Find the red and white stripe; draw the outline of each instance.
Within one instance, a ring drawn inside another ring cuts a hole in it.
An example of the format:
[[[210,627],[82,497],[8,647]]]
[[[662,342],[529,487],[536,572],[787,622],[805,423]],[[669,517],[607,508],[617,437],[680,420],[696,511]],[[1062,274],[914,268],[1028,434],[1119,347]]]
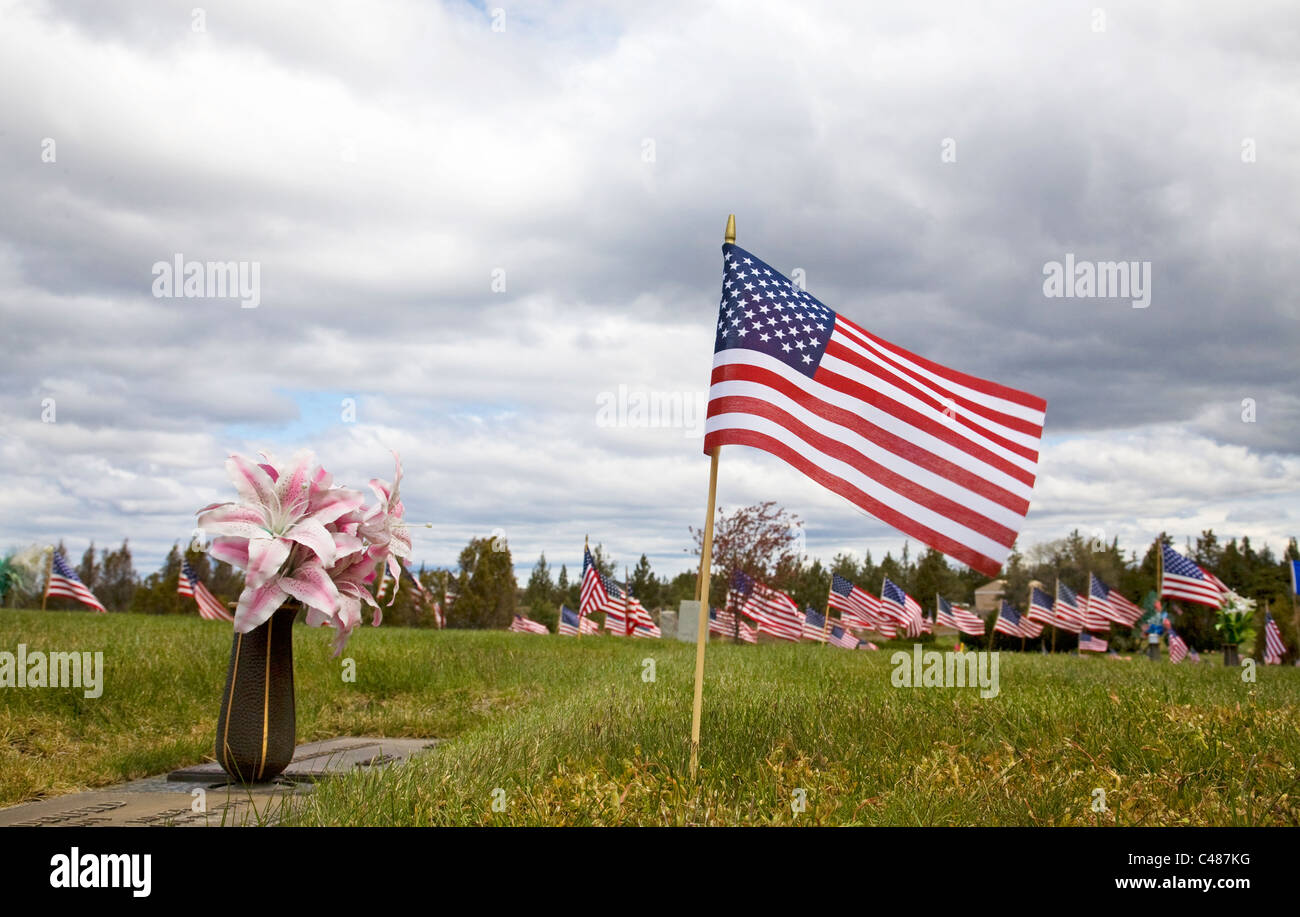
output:
[[[724,609],[719,609],[714,616],[710,616],[709,623],[709,633],[730,639],[738,635],[741,642],[753,644],[757,643],[757,633],[743,620],[737,621],[732,612]]]
[[[208,620],[218,620],[232,623],[235,617],[228,610],[207,588],[201,581],[192,583],[187,575],[182,571],[179,577],[178,594],[194,596],[201,617]]]
[[[952,625],[962,633],[971,636],[984,636],[986,626],[984,620],[967,607],[952,602]]]
[[[800,641],[803,628],[803,616],[795,602],[786,594],[755,581],[749,595],[739,609],[740,613],[757,623],[759,632],[793,642]]]
[[[78,580],[72,580],[53,572],[49,577],[47,592],[47,596],[59,596],[72,598],[92,608],[101,613],[107,613],[107,609],[93,594],[85,585]]]
[[[1117,590],[1112,589],[1109,594],[1110,604],[1113,615],[1112,620],[1124,626],[1133,627],[1145,614],[1144,610],[1124,597]]]
[[[540,623],[532,620],[524,616],[516,614],[509,629],[510,631],[523,633],[546,634],[550,633],[549,629]]]
[[[893,345],[837,314],[824,354],[812,378],[757,350],[734,346],[714,353],[704,451],[726,444],[746,445],[768,451],[877,518],[989,576],[998,574],[1024,521],[1036,475],[1046,404],[1042,398],[945,367]]]
[[[849,596],[843,596],[831,589],[829,593],[829,608],[840,611],[842,625],[861,629],[872,629],[880,615],[880,599],[868,592],[854,585]]]
[[[1282,658],[1288,650],[1282,640],[1280,629],[1276,621],[1270,614],[1266,614],[1265,641],[1265,664],[1281,664]]]

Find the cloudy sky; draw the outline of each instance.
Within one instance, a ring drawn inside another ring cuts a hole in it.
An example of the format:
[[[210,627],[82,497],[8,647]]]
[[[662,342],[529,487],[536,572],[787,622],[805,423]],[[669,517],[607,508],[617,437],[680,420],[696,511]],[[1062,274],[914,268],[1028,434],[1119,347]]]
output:
[[[73,551],[130,538],[142,574],[191,529],[196,508],[232,495],[221,464],[229,452],[313,450],[341,481],[391,475],[390,448],[402,453],[408,517],[434,526],[416,533],[416,560],[450,565],[469,536],[505,533],[522,576],[541,550],[556,564],[579,565],[586,532],[623,563],[645,551],[664,574],[688,568],[689,526],[702,523],[708,470],[698,413],[710,370],[726,214],[737,213],[739,243],[786,272],[800,269],[817,297],[897,345],[1047,398],[1047,439],[1022,546],[1082,529],[1137,547],[1165,528],[1180,540],[1208,528],[1280,547],[1300,529],[1300,71],[1300,8],[1284,3],[988,3],[867,4],[736,2],[594,3],[262,2],[0,2],[0,547],[64,538]],[[898,549],[903,538],[763,453],[731,446],[723,452],[718,500],[724,508],[774,498],[805,519],[810,553]],[[1151,262],[1151,300],[1044,296],[1044,265],[1075,260]],[[256,265],[257,307],[233,297],[155,296],[154,264],[180,259]],[[684,405],[666,427],[643,427],[618,405],[652,392]]]

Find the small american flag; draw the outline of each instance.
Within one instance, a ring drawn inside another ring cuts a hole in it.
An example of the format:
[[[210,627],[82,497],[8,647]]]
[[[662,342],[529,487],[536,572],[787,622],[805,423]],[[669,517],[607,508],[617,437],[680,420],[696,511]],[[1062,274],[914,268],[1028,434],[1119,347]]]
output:
[[[1077,594],[1067,586],[1058,582],[1054,609],[1055,615],[1053,625],[1059,629],[1074,633],[1078,633],[1082,630],[1084,622],[1083,614],[1080,610]]]
[[[843,626],[861,629],[872,629],[880,618],[880,601],[873,595],[861,589],[842,576],[834,573],[828,598],[829,607],[840,611]]]
[[[1130,628],[1135,626],[1145,613],[1143,609],[1126,598],[1115,589],[1111,589],[1109,593],[1110,604],[1115,616],[1112,620]]]
[[[522,615],[516,614],[509,629],[510,631],[523,633],[546,634],[551,633],[545,626]]]
[[[985,621],[964,606],[953,604],[941,596],[938,599],[937,615],[936,619],[938,624],[955,628],[962,633],[973,636],[982,636],[985,632]]]
[[[720,610],[711,608],[709,618],[709,633],[729,638],[737,635],[742,643],[757,644],[757,634],[745,621],[736,619],[733,613],[724,609]]]
[[[1109,588],[1090,572],[1089,577],[1089,590],[1084,606],[1084,629],[1096,632],[1109,633],[1110,620],[1113,613],[1109,599]]]
[[[609,601],[609,597],[604,578],[600,573],[589,549],[584,546],[584,561],[581,585],[579,615],[585,618],[596,612],[604,610]]]
[[[1000,610],[994,625],[994,632],[1000,632],[1010,636],[1021,637],[1027,636],[1021,627],[1021,614],[1005,600],[1002,600]]]
[[[1270,612],[1266,612],[1265,619],[1265,664],[1281,664],[1282,658],[1287,649],[1282,640],[1279,627]]]
[[[1184,640],[1170,626],[1168,636],[1169,656],[1170,663],[1178,663],[1188,656],[1188,646]]]
[[[803,614],[802,635],[803,639],[818,642],[826,642],[827,638],[826,617],[812,608],[807,608]]]
[[[831,626],[829,633],[829,643],[840,648],[851,649],[857,649],[860,639],[840,626]]]
[[[580,619],[578,613],[562,604],[557,629],[557,635],[578,636],[580,631]]]
[[[735,571],[732,582],[733,588],[744,598],[738,610],[757,624],[760,633],[767,633],[775,637],[797,643],[802,635],[803,617],[796,603],[787,595],[753,579],[741,571]]]
[[[997,575],[1023,523],[1037,471],[1046,402],[1041,398],[947,368],[889,343],[834,312],[747,251],[729,243],[723,246],[725,273],[717,326],[704,452],[729,443],[765,450],[884,522],[989,576]]]
[[[1198,653],[1194,647],[1189,647],[1188,656],[1189,660],[1194,663],[1198,663],[1201,661],[1200,657]]]
[[[628,609],[629,625],[632,629],[630,635],[635,638],[648,639],[661,639],[662,635],[660,627],[638,599],[629,595]]]
[[[1163,575],[1160,596],[1184,600],[1216,608],[1220,607],[1223,588],[1222,583],[1194,562],[1174,550],[1167,544],[1162,543]]]
[[[923,615],[921,606],[899,586],[885,576],[882,587],[881,604],[882,612],[902,627],[910,637],[920,634],[920,620]]]
[[[1080,634],[1078,646],[1079,651],[1106,652],[1108,644],[1107,641],[1086,632]]]
[[[603,591],[607,599],[602,609],[605,613],[604,628],[609,634],[619,636],[627,636],[629,632],[627,607],[630,597],[623,588],[610,577],[597,573]]]
[[[1027,615],[1027,619],[1044,624],[1054,624],[1053,597],[1035,585],[1031,590],[1030,606]]]
[[[59,552],[55,550],[52,557],[52,565],[46,588],[46,596],[60,596],[72,598],[102,613],[107,613],[107,609],[82,582],[74,571],[66,562]]]
[[[194,597],[201,616],[205,619],[233,622],[233,616],[217,598],[209,591],[196,574],[188,560],[183,560],[178,582],[178,591],[180,595]]]

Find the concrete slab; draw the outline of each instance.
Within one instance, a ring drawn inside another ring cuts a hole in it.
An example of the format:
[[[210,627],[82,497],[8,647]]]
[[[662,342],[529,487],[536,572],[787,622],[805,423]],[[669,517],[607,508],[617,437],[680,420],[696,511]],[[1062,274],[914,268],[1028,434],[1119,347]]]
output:
[[[283,816],[295,797],[311,793],[315,781],[363,767],[380,767],[405,760],[412,755],[435,746],[438,740],[346,737],[299,745],[289,769],[273,782],[247,787],[231,783],[216,762],[191,767],[99,790],[71,794],[23,804],[0,810],[0,826],[244,826],[275,823]]]

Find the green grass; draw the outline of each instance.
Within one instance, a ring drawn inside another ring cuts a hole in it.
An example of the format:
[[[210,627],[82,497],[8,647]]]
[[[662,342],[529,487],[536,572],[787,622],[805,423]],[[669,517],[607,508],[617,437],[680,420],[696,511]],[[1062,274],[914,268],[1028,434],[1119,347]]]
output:
[[[1300,820],[1300,670],[1259,667],[1255,685],[1217,664],[1188,665],[1002,653],[999,697],[985,700],[972,689],[904,689],[891,686],[890,651],[853,653],[815,645],[709,646],[700,779],[689,779],[688,738],[694,647],[649,641],[364,628],[344,653],[357,662],[357,684],[344,684],[323,632],[295,629],[299,742],[340,734],[423,735],[448,739],[439,749],[401,766],[322,783],[296,813],[299,823],[389,825],[602,824],[1098,824],[1297,825]],[[8,802],[155,773],[209,757],[229,647],[229,628],[195,619],[3,612],[0,616],[0,648],[105,650],[107,674],[103,698],[50,690],[0,690],[0,801]],[[643,682],[643,658],[655,659],[656,681]],[[1107,812],[1091,810],[1096,788],[1105,789]],[[803,812],[792,811],[798,790],[807,801]]]

